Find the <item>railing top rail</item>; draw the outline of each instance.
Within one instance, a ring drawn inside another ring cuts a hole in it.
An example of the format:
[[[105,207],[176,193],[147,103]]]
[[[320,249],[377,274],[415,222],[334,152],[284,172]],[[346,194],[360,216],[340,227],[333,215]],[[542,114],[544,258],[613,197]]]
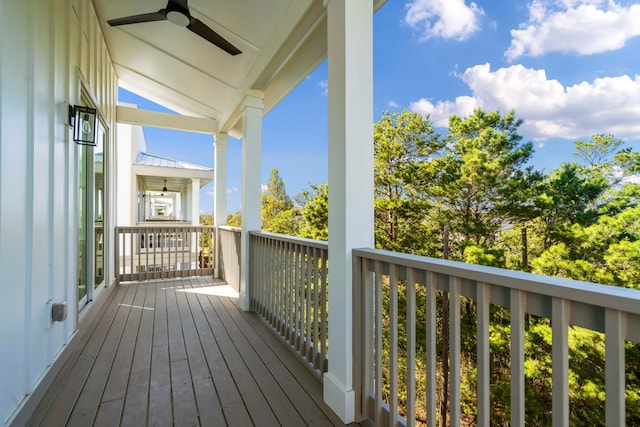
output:
[[[353,249],[353,255],[362,258],[452,276],[477,282],[491,284],[545,296],[561,298],[596,306],[618,310],[640,315],[640,291],[632,289],[536,274],[466,263],[368,248]]]
[[[273,240],[303,245],[309,247],[316,248],[324,250],[328,250],[328,242],[322,241],[279,234],[260,231],[251,231],[250,234],[252,236],[257,236],[266,237]]]
[[[198,230],[215,230],[216,227],[211,225],[195,225],[184,223],[168,223],[166,224],[150,224],[146,225],[124,226],[116,226],[115,229],[117,231],[130,231],[156,229],[173,229],[180,228]]]
[[[241,229],[242,228],[230,226],[225,225],[221,226],[217,226],[218,229],[232,232],[239,233],[241,232]]]

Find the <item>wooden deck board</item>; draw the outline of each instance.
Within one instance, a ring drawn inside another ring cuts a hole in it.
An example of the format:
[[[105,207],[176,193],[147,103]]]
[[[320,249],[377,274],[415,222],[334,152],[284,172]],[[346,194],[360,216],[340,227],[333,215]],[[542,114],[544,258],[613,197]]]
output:
[[[49,425],[54,426],[77,425],[111,426],[168,425],[240,425],[342,425],[321,400],[322,394],[320,383],[283,345],[254,314],[241,312],[237,307],[237,299],[204,293],[213,285],[212,279],[194,278],[143,282],[120,285],[94,326],[78,344],[29,421],[29,425]]]
[[[225,328],[234,338],[234,342],[239,353],[249,368],[256,384],[265,396],[280,425],[287,426],[298,426],[306,424],[287,396],[283,391],[269,369],[239,329],[231,317],[225,309],[219,297],[209,297]]]
[[[132,364],[130,379],[126,394],[121,421],[122,425],[127,426],[139,426],[146,424],[149,393],[149,386],[151,366],[151,358],[153,346],[153,332],[156,302],[156,283],[144,283],[146,291]]]
[[[203,306],[205,315],[209,322],[209,326],[212,330],[220,348],[222,355],[228,366],[234,381],[241,395],[253,423],[261,422],[265,425],[277,425],[277,420],[270,408],[265,397],[255,385],[255,380],[252,375],[234,344],[232,339],[227,332],[210,302],[208,296],[199,294],[199,297]]]
[[[272,340],[275,346],[283,346],[273,334],[260,334],[248,320],[260,322],[254,315],[246,316],[236,308],[229,305],[229,301],[222,300],[223,304],[227,310],[231,318],[235,321],[237,326],[252,344],[256,354],[260,355],[266,367],[278,381],[297,411],[303,414],[306,424],[322,426],[327,425],[334,425],[334,421],[338,420],[333,413],[331,418],[318,406],[314,400],[309,398],[309,393],[314,389],[317,397],[321,397],[321,384],[307,372],[305,367],[301,365],[287,349],[282,348],[284,358],[280,358],[266,342]],[[260,323],[257,328],[262,331],[264,325]],[[304,386],[300,382],[303,378],[307,380]]]
[[[189,293],[187,297],[193,313],[200,313],[194,316],[195,323],[204,351],[207,356],[207,364],[211,373],[225,421],[228,425],[251,425],[251,420],[241,395],[234,381],[230,371],[223,357],[217,342],[204,314],[202,305],[197,295]]]
[[[127,292],[125,297],[120,304],[116,317],[107,334],[93,365],[90,373],[82,388],[82,392],[79,397],[74,407],[68,422],[68,426],[86,426],[92,424],[100,405],[106,384],[108,380],[118,348],[121,338],[126,330],[125,328],[137,290],[132,288]]]
[[[167,321],[166,294],[166,285],[162,282],[157,282],[156,287],[156,301],[154,323],[152,356],[151,361],[150,384],[148,411],[148,421],[149,425],[159,426],[170,424],[172,419],[171,390],[171,382],[169,366],[169,343]]]

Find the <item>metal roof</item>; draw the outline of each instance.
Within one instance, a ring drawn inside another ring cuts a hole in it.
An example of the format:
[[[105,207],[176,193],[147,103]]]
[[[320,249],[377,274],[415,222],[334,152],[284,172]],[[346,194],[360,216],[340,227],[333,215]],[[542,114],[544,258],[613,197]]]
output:
[[[136,156],[135,165],[147,166],[162,167],[178,169],[183,169],[205,171],[213,171],[213,169],[206,167],[163,157],[143,152],[138,152]]]

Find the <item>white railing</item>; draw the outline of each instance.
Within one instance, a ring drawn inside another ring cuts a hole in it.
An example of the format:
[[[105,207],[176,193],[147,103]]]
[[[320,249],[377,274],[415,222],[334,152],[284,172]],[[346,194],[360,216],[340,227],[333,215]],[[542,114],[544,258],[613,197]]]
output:
[[[115,262],[117,281],[146,280],[163,278],[184,277],[195,275],[214,275],[213,256],[213,245],[215,238],[215,226],[206,226],[177,225],[173,226],[144,226],[116,227]]]
[[[251,232],[250,257],[251,275],[250,294],[252,310],[259,314],[289,345],[294,351],[320,379],[327,368],[327,261],[328,247],[326,242],[322,242],[266,233],[255,233]]]
[[[476,342],[477,374],[477,415],[473,423],[487,427],[494,424],[490,418],[491,405],[498,404],[490,401],[490,333],[491,305],[508,309],[509,336],[510,426],[525,426],[525,325],[530,315],[549,319],[552,330],[551,421],[554,426],[568,426],[570,422],[569,387],[569,328],[580,327],[604,333],[606,355],[603,369],[606,380],[606,403],[604,407],[603,424],[610,426],[625,426],[625,341],[640,343],[640,291],[429,258],[370,249],[354,250],[354,371],[359,417],[372,419],[376,424],[393,426],[423,424],[435,426],[438,411],[436,388],[443,386],[437,382],[437,334],[444,323],[448,326],[448,390],[449,398],[445,405],[448,410],[449,425],[456,426],[461,424],[461,304],[475,303],[475,317],[477,328]],[[425,368],[417,371],[416,344],[425,350],[425,360],[418,363]],[[416,395],[416,379],[424,384],[424,394]],[[423,306],[417,306],[416,292],[420,293]],[[448,319],[441,319],[438,314],[448,311]],[[406,361],[398,355],[399,348],[406,357]],[[446,310],[439,304],[448,300]],[[424,341],[416,342],[419,334]]]

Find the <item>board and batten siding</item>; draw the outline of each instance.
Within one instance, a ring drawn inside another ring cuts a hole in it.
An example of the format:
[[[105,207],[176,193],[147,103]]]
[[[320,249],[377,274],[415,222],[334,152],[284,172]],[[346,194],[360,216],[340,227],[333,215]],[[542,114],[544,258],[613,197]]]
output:
[[[78,326],[77,301],[78,159],[79,147],[73,142],[67,122],[67,103],[80,104],[81,80],[94,98],[110,129],[107,153],[112,166],[107,183],[107,241],[112,243],[115,212],[115,106],[117,95],[117,80],[91,0],[0,0],[0,423],[9,424],[69,342]],[[69,303],[67,321],[52,323],[50,301]],[[111,283],[114,276],[113,263],[109,260],[105,283]],[[113,253],[107,246],[104,254]]]

